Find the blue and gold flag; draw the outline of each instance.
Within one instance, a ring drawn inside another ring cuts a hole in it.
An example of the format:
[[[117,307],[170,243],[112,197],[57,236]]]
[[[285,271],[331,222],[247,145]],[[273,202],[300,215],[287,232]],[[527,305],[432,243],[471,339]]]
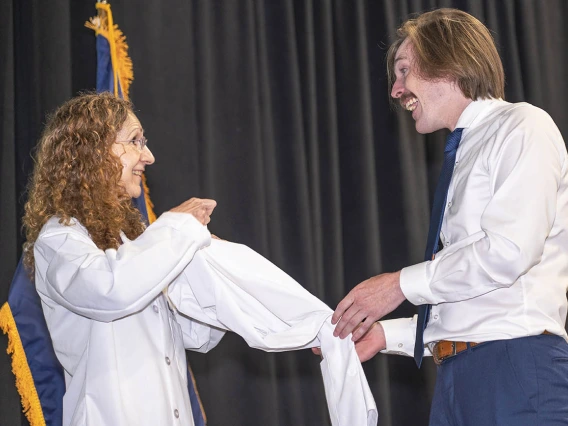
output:
[[[65,388],[63,370],[55,355],[43,313],[40,300],[34,285],[30,280],[21,259],[19,263],[10,288],[7,302],[0,308],[0,328],[8,337],[8,347],[7,351],[12,357],[12,370],[16,379],[16,385],[21,398],[23,410],[31,426],[62,425],[62,405]]]
[[[97,69],[96,88],[97,92],[110,92],[118,97],[129,99],[129,91],[130,85],[133,80],[133,65],[128,53],[128,48],[124,34],[113,21],[110,5],[106,2],[97,2],[98,15],[85,24],[89,28],[93,29],[96,35]],[[148,188],[144,177],[142,195],[133,201],[144,217],[151,224],[156,218],[149,197]]]
[[[10,287],[7,301],[0,309],[0,328],[8,337],[8,346],[7,351],[12,357],[12,370],[16,379],[16,385],[21,398],[23,410],[31,426],[61,425],[65,387],[63,370],[55,355],[43,313],[39,296],[24,267],[20,260]],[[133,78],[132,63],[127,53],[128,49],[124,35],[113,22],[110,5],[105,2],[97,2],[98,15],[85,24],[96,32],[97,62],[97,92],[109,91],[120,97],[128,98],[128,90]],[[206,419],[190,368],[188,363],[188,387],[195,425],[206,426]],[[133,201],[149,224],[156,219],[144,177],[142,195]]]

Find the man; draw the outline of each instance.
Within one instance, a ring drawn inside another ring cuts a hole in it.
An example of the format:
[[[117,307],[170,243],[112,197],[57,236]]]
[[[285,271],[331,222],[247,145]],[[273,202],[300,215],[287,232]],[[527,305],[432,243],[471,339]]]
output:
[[[568,162],[565,144],[557,127],[547,113],[527,103],[510,104],[504,101],[504,78],[502,65],[489,30],[470,14],[454,9],[438,9],[407,21],[400,27],[387,59],[393,98],[411,113],[418,133],[430,133],[444,128],[451,131],[445,150],[445,160],[435,196],[425,261],[397,272],[378,275],[359,284],[339,303],[331,321],[336,324],[335,335],[345,339],[351,332],[362,362],[380,352],[414,355],[419,366],[423,355],[432,355],[439,366],[429,425],[547,425],[568,424],[568,346],[564,326],[567,312],[568,266]],[[399,306],[406,299],[419,307],[419,317],[375,322]]]

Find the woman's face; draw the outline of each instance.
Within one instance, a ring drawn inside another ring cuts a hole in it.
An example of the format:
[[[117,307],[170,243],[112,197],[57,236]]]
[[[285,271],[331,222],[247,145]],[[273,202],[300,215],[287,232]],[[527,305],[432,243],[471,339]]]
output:
[[[155,159],[151,152],[147,146],[140,150],[140,141],[143,137],[143,129],[137,117],[130,112],[128,116],[117,136],[116,141],[112,146],[112,152],[119,157],[123,167],[120,183],[132,198],[138,198],[141,194],[141,178],[146,166],[154,163]]]

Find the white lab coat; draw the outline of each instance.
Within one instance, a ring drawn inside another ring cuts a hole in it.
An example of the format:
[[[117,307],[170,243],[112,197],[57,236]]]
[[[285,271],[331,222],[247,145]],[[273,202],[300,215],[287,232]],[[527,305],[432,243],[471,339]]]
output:
[[[66,385],[63,407],[63,426],[133,425],[138,426],[172,425],[193,426],[187,383],[187,368],[181,329],[162,292],[187,265],[197,250],[210,243],[210,233],[192,215],[178,213],[165,213],[134,241],[125,240],[118,250],[99,250],[89,237],[87,230],[76,221],[70,226],[59,224],[57,218],[51,218],[43,228],[35,244],[36,284],[56,354],[64,369]],[[210,337],[202,350],[208,350],[218,342],[223,333],[195,323],[192,328],[202,328],[201,335]]]
[[[187,389],[187,374],[184,348],[205,352],[216,346],[226,330],[237,332],[253,347],[271,351],[292,350],[321,345],[324,356],[322,371],[333,426],[377,425],[376,407],[351,341],[334,338],[329,320],[331,310],[278,268],[245,246],[215,240],[208,250],[199,250],[210,243],[210,234],[192,215],[165,213],[133,242],[123,237],[124,243],[118,250],[99,250],[88,236],[88,232],[75,220],[71,226],[60,225],[55,217],[44,226],[35,244],[36,284],[56,353],[65,371],[66,385],[63,425],[193,425]],[[169,302],[162,292],[168,286]]]
[[[377,409],[351,338],[342,340],[333,336],[333,327],[330,321],[332,310],[281,270],[264,258],[245,246],[224,241],[213,240],[210,246],[199,251],[190,263],[168,289],[168,296],[182,315],[177,315],[184,331],[191,328],[189,317],[218,328],[234,331],[245,339],[250,346],[267,351],[286,351],[321,346],[324,358],[321,365],[329,411],[333,426],[374,426],[377,422]],[[187,344],[198,347],[209,345],[210,334],[198,335],[206,329],[201,328],[186,336]]]

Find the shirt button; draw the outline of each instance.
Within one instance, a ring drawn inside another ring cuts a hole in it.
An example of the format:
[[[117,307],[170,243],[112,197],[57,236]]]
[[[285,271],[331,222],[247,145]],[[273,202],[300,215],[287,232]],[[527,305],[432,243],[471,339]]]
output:
[[[153,311],[156,313],[160,312],[159,311],[159,310],[158,306],[154,305],[153,306]]]
[[[400,342],[398,345],[398,348],[402,348],[403,346],[402,342],[401,344]]]
[[[174,416],[177,418],[179,418],[179,411],[176,409],[174,409]]]
[[[438,315],[434,315],[433,319],[434,318],[436,321],[438,319]]]
[[[451,201],[450,202],[449,201],[447,205],[448,207],[448,208],[452,206],[452,201]]]
[[[165,361],[168,366],[169,364],[170,366],[171,362],[169,358],[170,357],[165,357]]]

